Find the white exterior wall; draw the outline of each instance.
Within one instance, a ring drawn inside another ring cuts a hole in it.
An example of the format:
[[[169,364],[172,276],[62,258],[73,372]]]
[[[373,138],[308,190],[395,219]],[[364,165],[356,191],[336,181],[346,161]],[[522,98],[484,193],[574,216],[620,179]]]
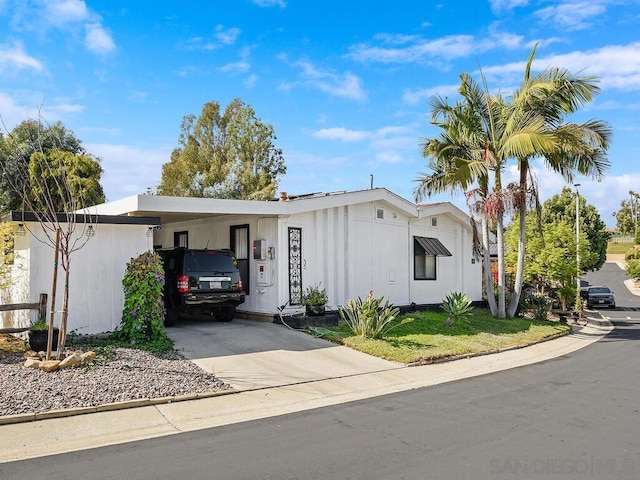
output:
[[[410,263],[409,276],[411,280],[411,301],[417,304],[429,304],[440,303],[449,294],[453,292],[464,292],[474,301],[482,301],[482,269],[481,262],[473,261],[472,234],[468,227],[455,218],[446,214],[438,214],[437,219],[437,227],[432,226],[431,221],[432,217],[427,215],[411,224],[410,230],[409,247],[410,251],[408,257]],[[452,257],[444,256],[436,256],[436,280],[414,280],[413,259],[414,254],[413,241],[414,236],[438,238],[445,247],[452,253]]]
[[[68,320],[67,329],[82,334],[112,331],[119,325],[124,301],[122,282],[128,261],[151,248],[151,239],[146,236],[147,225],[125,225],[97,224],[95,235],[80,249],[71,254],[70,265]],[[45,238],[38,223],[29,223],[29,230],[33,232],[24,237],[17,237],[16,251],[25,261],[27,266],[26,282],[29,302],[37,302],[41,293],[48,293],[47,311],[50,316],[51,293],[53,277],[54,251],[52,246],[36,240],[33,234],[41,239]],[[57,284],[55,324],[60,324],[64,287],[64,273],[59,262]]]
[[[320,210],[281,219],[279,233],[281,240],[278,255],[283,261],[278,263],[278,278],[284,279],[280,286],[280,305],[288,300],[288,227],[302,228],[302,288],[319,283],[328,290],[329,306],[334,308],[357,296],[364,297],[372,290],[375,296],[383,296],[396,305],[440,303],[450,292],[459,291],[467,293],[474,302],[482,299],[480,262],[472,263],[472,236],[469,227],[452,215],[439,214],[437,227],[431,227],[431,217],[416,219],[383,203],[365,203]],[[453,255],[449,257],[437,257],[437,280],[413,280],[413,236],[437,237]],[[378,218],[377,210],[382,210],[382,218]]]
[[[280,298],[277,290],[279,281],[277,263],[281,257],[278,251],[277,226],[279,221],[274,217],[265,217],[246,215],[230,215],[166,224],[154,234],[154,245],[169,248],[173,247],[174,232],[187,231],[189,240],[189,248],[230,249],[230,231],[232,226],[249,225],[249,279],[250,291],[245,297],[245,302],[238,307],[238,311],[275,314],[275,306],[285,303]],[[273,247],[276,252],[276,258],[259,261],[253,259],[252,245],[254,240],[266,240],[267,247]],[[258,266],[261,262],[268,271],[268,284],[258,284]],[[248,280],[243,278],[246,286]]]

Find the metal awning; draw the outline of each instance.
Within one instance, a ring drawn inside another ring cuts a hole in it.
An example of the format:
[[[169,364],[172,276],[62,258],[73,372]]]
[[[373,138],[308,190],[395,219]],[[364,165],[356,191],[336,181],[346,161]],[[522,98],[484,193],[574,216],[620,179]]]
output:
[[[436,238],[422,237],[415,236],[414,238],[425,251],[426,255],[447,256],[452,256],[451,252]]]

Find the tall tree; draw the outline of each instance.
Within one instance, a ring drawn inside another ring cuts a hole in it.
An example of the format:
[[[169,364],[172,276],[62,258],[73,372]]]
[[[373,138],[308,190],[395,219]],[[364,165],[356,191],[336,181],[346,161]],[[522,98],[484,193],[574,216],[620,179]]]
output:
[[[611,127],[603,121],[593,119],[579,124],[566,121],[567,116],[575,112],[598,93],[597,78],[589,76],[575,76],[564,69],[556,68],[548,68],[533,77],[531,69],[536,50],[534,46],[527,62],[521,87],[516,91],[509,105],[509,116],[525,115],[534,117],[541,123],[539,132],[545,140],[537,146],[524,144],[521,139],[516,140],[524,146],[516,156],[520,177],[516,200],[519,213],[520,241],[518,247],[518,255],[514,291],[508,311],[508,316],[514,316],[517,309],[523,281],[524,260],[526,239],[525,230],[526,211],[530,204],[529,200],[533,194],[533,204],[538,205],[537,191],[530,175],[530,161],[537,157],[543,158],[547,168],[562,175],[567,182],[572,182],[576,173],[600,180],[609,166],[606,153],[611,137]]]
[[[286,172],[282,151],[273,144],[276,139],[273,127],[258,120],[252,107],[243,103],[240,99],[234,99],[222,113],[218,102],[209,102],[205,104],[199,117],[192,115],[185,116],[182,121],[178,147],[173,151],[169,162],[163,165],[161,182],[156,192],[161,195],[266,200],[274,198],[280,176]]]
[[[497,305],[493,291],[490,264],[488,220],[484,212],[485,201],[489,194],[489,171],[494,165],[493,157],[487,147],[486,123],[479,112],[473,108],[472,101],[465,96],[465,92],[461,86],[460,93],[464,99],[452,105],[437,95],[430,98],[432,121],[440,130],[438,136],[424,141],[422,145],[424,156],[429,159],[429,173],[421,173],[416,180],[418,184],[414,190],[416,201],[440,192],[460,190],[466,192],[470,210],[474,234],[474,253],[478,256],[482,254],[484,265],[484,272],[488,303],[493,314],[498,315]],[[482,245],[478,238],[476,224],[477,215],[481,217]],[[477,183],[478,187],[470,190]]]
[[[26,120],[17,125],[12,131],[0,136],[0,211],[5,212],[24,208],[23,194],[31,201],[36,201],[30,173],[49,176],[50,180],[57,178],[62,174],[66,175],[74,189],[74,193],[78,198],[82,195],[83,205],[93,205],[105,202],[104,192],[100,182],[103,171],[98,158],[86,152],[80,140],[60,122],[48,125],[38,120]],[[62,197],[58,196],[57,203],[60,207]],[[32,158],[34,154],[38,155],[37,159]],[[55,202],[55,193],[52,198]]]
[[[436,97],[432,101],[432,122],[441,129],[439,136],[425,141],[423,153],[429,160],[430,174],[423,174],[417,179],[418,185],[414,191],[417,200],[429,195],[456,188],[465,189],[476,181],[479,188],[467,192],[467,197],[473,199],[472,213],[480,216],[482,221],[485,283],[486,293],[492,313],[501,318],[506,317],[506,294],[503,228],[505,216],[511,211],[514,202],[511,188],[503,189],[501,175],[508,159],[527,154],[533,148],[541,148],[545,141],[544,132],[540,132],[542,121],[537,117],[521,111],[511,111],[508,105],[500,95],[490,94],[483,76],[483,86],[478,85],[468,74],[462,74],[459,92],[463,99],[452,106]],[[493,282],[489,265],[489,224],[495,227],[498,250],[498,299],[493,298]]]
[[[47,244],[54,249],[54,278],[51,299],[51,316],[49,324],[49,342],[51,341],[55,315],[58,311],[54,303],[55,299],[58,261],[64,272],[63,295],[60,324],[59,343],[56,347],[59,354],[63,352],[66,334],[70,288],[70,270],[72,253],[82,248],[93,235],[96,219],[84,208],[104,200],[99,180],[102,170],[97,159],[87,154],[73,134],[58,123],[48,127],[40,120],[29,120],[21,124],[2,138],[2,191],[6,209],[19,209],[32,213],[41,227],[41,231],[29,231],[31,235],[43,244]],[[51,349],[47,347],[47,358],[51,357]]]
[[[579,205],[579,231],[585,235],[592,255],[588,257],[580,256],[581,272],[598,270],[603,266],[606,260],[606,253],[610,234],[607,230],[606,224],[601,218],[595,206],[588,204],[582,196]],[[549,224],[561,221],[575,226],[576,218],[576,194],[565,186],[560,194],[555,195],[543,204],[542,219],[543,224]]]
[[[490,95],[484,76],[481,89],[464,74],[460,92],[468,113],[466,121],[456,119],[455,123],[466,123],[473,134],[475,148],[482,144],[485,157],[492,160],[493,184],[484,200],[484,218],[496,225],[498,256],[498,290],[497,313],[499,317],[505,317],[504,254],[503,221],[513,207],[520,212],[520,236],[515,288],[506,316],[514,316],[522,287],[525,246],[525,221],[527,208],[537,204],[537,190],[531,179],[529,163],[534,158],[543,157],[548,168],[560,173],[570,182],[576,172],[600,179],[608,165],[605,155],[610,136],[610,127],[603,122],[591,120],[582,124],[566,123],[565,117],[591,98],[596,89],[590,77],[574,77],[561,69],[548,69],[535,76],[530,75],[535,51],[535,47],[529,56],[521,88],[507,101],[498,95]],[[444,152],[451,151],[449,147],[424,151],[426,157],[431,157],[430,166],[435,173],[439,170],[458,166],[445,161],[448,153],[441,159],[436,158]],[[520,172],[519,184],[502,187],[500,174],[509,161],[516,161]],[[446,141],[453,138],[448,131],[459,128],[448,118],[438,125],[446,134],[440,138]],[[437,192],[424,175],[419,181],[424,188],[416,188],[416,196]],[[468,160],[475,157],[470,150],[456,158]],[[469,148],[469,145],[459,144],[460,149]],[[449,174],[443,178],[456,178]],[[492,292],[487,288],[488,298]]]
[[[621,207],[619,211],[612,213],[616,219],[616,232],[623,234],[634,234],[638,225],[638,217],[640,214],[640,194],[633,191],[629,191],[629,199],[621,200]]]

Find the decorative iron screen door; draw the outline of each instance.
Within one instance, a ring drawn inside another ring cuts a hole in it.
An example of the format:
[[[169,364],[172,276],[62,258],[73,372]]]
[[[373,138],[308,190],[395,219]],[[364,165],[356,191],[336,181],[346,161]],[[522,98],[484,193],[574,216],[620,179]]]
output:
[[[302,257],[301,253],[302,241],[302,229],[295,227],[288,227],[288,234],[289,260],[289,303],[292,305],[300,305],[302,293]]]

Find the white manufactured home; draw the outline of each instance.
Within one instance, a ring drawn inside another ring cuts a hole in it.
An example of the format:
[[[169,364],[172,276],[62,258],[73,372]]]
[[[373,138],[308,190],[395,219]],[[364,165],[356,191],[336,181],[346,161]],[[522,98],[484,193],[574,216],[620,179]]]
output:
[[[124,300],[122,282],[128,261],[153,247],[152,231],[159,225],[159,218],[115,216],[74,215],[75,228],[67,228],[66,217],[60,213],[57,225],[62,232],[70,234],[71,242],[77,250],[70,255],[70,267],[68,315],[68,330],[83,334],[113,331],[120,323]],[[51,234],[52,225],[45,229],[33,213],[13,212],[4,221],[14,222],[17,227],[14,243],[14,258],[10,274],[13,281],[0,291],[0,303],[7,304],[38,302],[39,295],[43,293],[49,296],[47,308],[50,313],[55,257],[55,237]],[[13,328],[28,327],[38,312],[26,311],[2,312],[1,328]],[[59,257],[56,294],[54,309],[56,326],[60,324],[64,284],[64,274]]]
[[[301,295],[307,287],[319,284],[328,291],[329,308],[336,308],[355,296],[364,297],[371,291],[398,306],[439,304],[451,291],[464,292],[474,301],[482,301],[482,266],[473,256],[472,241],[473,237],[468,216],[449,202],[424,205],[416,205],[382,188],[361,191],[289,196],[284,192],[278,201],[255,201],[139,195],[92,207],[92,213],[97,215],[160,218],[160,228],[153,228],[153,248],[229,248],[234,251],[240,267],[247,300],[238,307],[237,316],[271,321],[280,306],[285,306],[284,314],[301,312]],[[120,288],[116,278],[103,288]]]

